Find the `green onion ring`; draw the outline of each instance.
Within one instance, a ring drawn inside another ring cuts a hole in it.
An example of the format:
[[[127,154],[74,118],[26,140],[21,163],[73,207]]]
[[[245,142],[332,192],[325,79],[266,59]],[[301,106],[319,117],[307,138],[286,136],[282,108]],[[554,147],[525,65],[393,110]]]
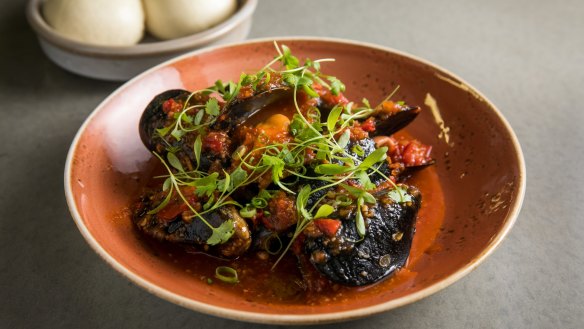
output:
[[[235,284],[239,282],[238,278],[238,274],[236,270],[230,267],[226,266],[220,266],[216,268],[215,273],[215,277],[220,280],[227,283]]]

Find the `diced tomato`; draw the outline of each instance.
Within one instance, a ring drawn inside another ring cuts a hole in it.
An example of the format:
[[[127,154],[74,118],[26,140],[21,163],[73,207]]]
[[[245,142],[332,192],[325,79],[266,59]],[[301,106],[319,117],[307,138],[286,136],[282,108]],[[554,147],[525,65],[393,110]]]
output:
[[[276,232],[283,232],[293,226],[297,223],[297,216],[295,208],[295,199],[289,196],[284,191],[278,191],[268,202],[268,209],[270,213],[270,216],[262,216],[262,222],[267,229]]]
[[[203,138],[203,149],[208,150],[217,155],[221,155],[227,152],[228,144],[229,137],[225,133],[221,132],[210,132]]]
[[[175,101],[174,99],[170,98],[163,103],[162,108],[162,109],[169,117],[182,110],[183,105]]]
[[[421,143],[416,140],[414,140],[408,143],[403,152],[403,161],[406,166],[417,166],[422,165],[431,160],[430,155],[432,147]]]
[[[189,210],[188,205],[181,200],[177,202],[172,202],[167,205],[157,213],[157,217],[162,220],[168,221],[172,220],[178,216],[183,212]]]
[[[243,100],[241,99],[246,99],[253,96],[254,92],[254,91],[251,85],[247,85],[249,86],[243,86],[241,87],[237,96],[238,99]]]
[[[341,225],[341,224],[340,220],[332,219],[315,219],[314,223],[320,231],[324,234],[329,237],[335,236]]]
[[[174,192],[170,202],[155,215],[160,219],[169,221],[174,219],[182,213],[190,209],[188,205]],[[190,204],[194,206],[197,201],[197,198],[195,194],[195,189],[192,187],[188,187],[184,188],[180,188],[182,193]]]
[[[349,101],[341,92],[337,95],[333,95],[331,91],[328,89],[319,84],[314,83],[312,87],[319,95],[323,102],[332,107],[339,104],[344,105],[349,103]]]
[[[374,117],[370,117],[362,123],[361,126],[362,129],[367,132],[371,132],[375,131],[376,128],[374,119],[372,118]]]

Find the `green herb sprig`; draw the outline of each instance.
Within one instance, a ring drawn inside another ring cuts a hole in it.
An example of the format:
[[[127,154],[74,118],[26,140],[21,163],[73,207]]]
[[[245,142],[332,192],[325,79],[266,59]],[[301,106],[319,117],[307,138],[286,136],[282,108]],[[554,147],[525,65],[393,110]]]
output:
[[[178,141],[188,133],[196,133],[193,149],[196,165],[193,171],[185,171],[174,150],[169,146],[166,160],[156,154],[168,171],[162,189],[168,192],[163,201],[149,212],[153,214],[165,208],[174,192],[188,205],[193,217],[202,220],[213,232],[207,243],[213,245],[224,243],[233,235],[233,223],[226,222],[214,229],[202,216],[226,205],[232,205],[238,208],[241,216],[248,219],[256,216],[259,210],[264,212],[271,195],[263,190],[244,207],[232,200],[230,195],[237,189],[255,182],[265,174],[270,174],[272,182],[288,193],[296,195],[296,207],[298,222],[291,239],[273,266],[277,265],[296,239],[313,220],[330,216],[341,206],[357,205],[355,223],[360,236],[365,237],[366,227],[362,209],[363,204],[376,204],[375,198],[367,191],[376,188],[369,178],[369,171],[377,172],[393,184],[392,180],[381,173],[377,168],[387,157],[387,148],[383,147],[375,150],[361,161],[353,153],[362,158],[365,154],[359,144],[352,147],[352,153],[346,151],[350,141],[349,127],[357,120],[367,118],[376,112],[364,98],[359,106],[352,102],[334,107],[323,122],[317,108],[301,109],[298,102],[298,95],[300,91],[311,97],[320,96],[314,86],[318,84],[329,90],[335,96],[345,91],[345,85],[336,77],[324,74],[320,71],[321,63],[335,61],[330,58],[315,60],[307,59],[302,65],[287,46],[274,43],[278,55],[261,70],[254,74],[242,74],[237,83],[217,81],[214,86],[194,92],[187,100],[181,112],[175,114],[174,123],[156,131],[161,137],[169,134]],[[271,82],[274,76],[280,76],[283,83],[293,89],[293,98],[296,111],[290,123],[290,131],[293,141],[289,143],[273,143],[238,154],[239,165],[230,171],[208,173],[199,171],[203,136],[221,113],[222,109],[216,97],[209,97],[205,104],[187,105],[194,94],[214,95],[222,99],[224,108],[234,101],[242,87],[250,87],[254,90]],[[338,195],[332,204],[322,203],[325,197],[321,197],[308,209],[308,201],[316,192],[341,186],[350,196]],[[197,197],[207,200],[199,212],[192,207],[181,192],[181,187],[194,187]],[[316,175],[310,174],[304,159],[307,152],[316,152],[316,158],[320,163],[312,168]],[[294,177],[296,182],[301,179],[308,183],[296,190],[282,180],[286,177]],[[399,200],[403,201],[406,194],[395,186]],[[350,179],[358,181],[362,187],[358,188],[347,184]],[[316,188],[311,187],[310,181],[321,181],[326,183]],[[278,62],[282,66],[280,70],[273,68]],[[389,195],[392,199],[395,193]]]

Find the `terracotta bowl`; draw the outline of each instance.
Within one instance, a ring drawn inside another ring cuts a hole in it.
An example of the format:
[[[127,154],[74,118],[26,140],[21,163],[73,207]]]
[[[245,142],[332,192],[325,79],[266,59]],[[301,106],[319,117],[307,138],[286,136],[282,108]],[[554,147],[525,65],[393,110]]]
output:
[[[133,282],[156,295],[181,306],[212,315],[252,322],[287,324],[302,324],[340,321],[362,317],[386,311],[416,301],[448,286],[476,268],[500,243],[511,228],[519,213],[525,190],[525,172],[523,156],[515,134],[496,107],[479,92],[455,75],[429,62],[398,51],[369,44],[333,39],[290,39],[277,40],[289,46],[299,58],[336,58],[336,62],[323,64],[325,72],[339,77],[347,86],[348,98],[358,100],[366,96],[373,103],[380,100],[398,85],[402,86],[394,98],[422,106],[424,110],[415,122],[407,127],[407,132],[425,143],[433,145],[433,154],[438,164],[425,175],[439,180],[442,192],[424,196],[426,203],[444,203],[444,207],[427,216],[439,216],[439,225],[433,234],[417,231],[414,243],[419,255],[407,265],[409,276],[390,285],[379,285],[371,292],[355,293],[352,298],[342,298],[316,305],[265,303],[248,300],[219,285],[210,285],[179,263],[150,249],[134,230],[130,220],[130,205],[136,201],[137,193],[147,180],[154,161],[140,141],[138,130],[138,120],[147,103],[158,93],[172,88],[199,89],[212,84],[216,79],[237,80],[241,72],[260,68],[275,56],[272,40],[259,40],[197,51],[169,61],[145,72],[121,87],[99,105],[81,127],[70,149],[65,170],[65,191],[71,213],[79,229],[92,248],[111,266]]]

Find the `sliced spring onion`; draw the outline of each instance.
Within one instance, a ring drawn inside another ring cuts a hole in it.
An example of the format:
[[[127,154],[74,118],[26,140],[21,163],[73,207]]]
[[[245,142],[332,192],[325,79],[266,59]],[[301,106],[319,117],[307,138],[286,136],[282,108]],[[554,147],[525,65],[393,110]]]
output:
[[[257,211],[255,210],[257,209],[249,205],[239,210],[239,213],[241,217],[246,218],[251,218],[255,216]]]
[[[220,280],[227,283],[231,283],[234,284],[239,282],[238,277],[237,271],[234,269],[230,267],[226,266],[220,266],[216,268],[215,273],[215,277]]]
[[[263,198],[259,197],[254,197],[253,199],[252,197],[251,204],[256,208],[265,208],[268,204],[267,200]]]
[[[273,255],[279,254],[283,247],[283,244],[281,240],[277,234],[272,234],[265,239],[263,245],[264,250],[270,254]]]

